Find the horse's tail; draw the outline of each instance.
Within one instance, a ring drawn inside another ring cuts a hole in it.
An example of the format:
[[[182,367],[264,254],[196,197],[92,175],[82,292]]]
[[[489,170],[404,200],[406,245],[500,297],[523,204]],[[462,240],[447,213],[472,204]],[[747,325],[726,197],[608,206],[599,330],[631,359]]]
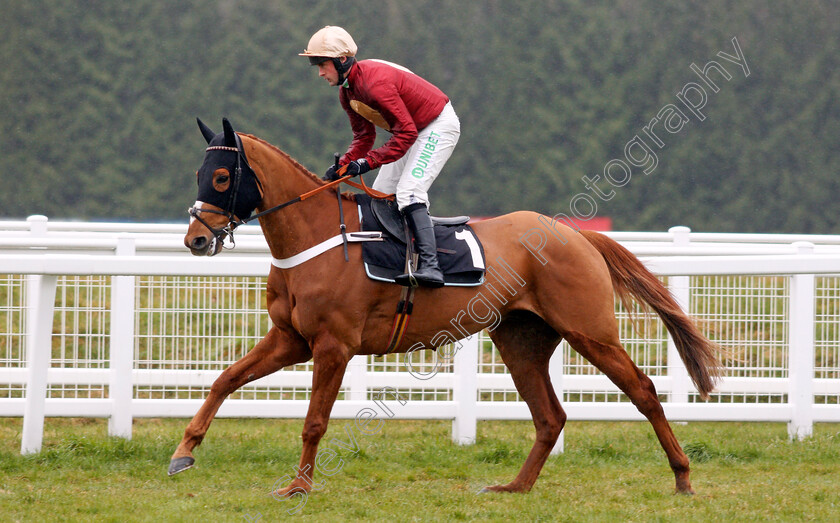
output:
[[[693,382],[704,400],[714,388],[716,381],[721,377],[723,367],[715,355],[720,349],[703,335],[692,321],[682,310],[666,287],[644,266],[638,258],[617,242],[606,236],[592,231],[581,230],[580,232],[602,255],[608,266],[614,289],[626,310],[633,311],[628,298],[635,298],[644,309],[652,308],[663,321],[671,336]]]

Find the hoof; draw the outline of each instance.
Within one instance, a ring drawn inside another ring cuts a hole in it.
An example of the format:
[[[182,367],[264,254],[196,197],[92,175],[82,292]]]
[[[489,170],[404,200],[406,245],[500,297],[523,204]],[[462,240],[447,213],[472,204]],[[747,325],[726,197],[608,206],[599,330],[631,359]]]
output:
[[[526,493],[530,491],[530,487],[526,488],[520,486],[513,483],[502,485],[498,485],[486,486],[476,493],[478,494],[495,493]]]
[[[515,492],[506,485],[495,485],[493,486],[486,486],[481,489],[477,494],[498,493],[511,492]]]
[[[675,492],[677,494],[690,495],[694,495],[695,492],[690,483],[687,479],[680,481],[678,480],[676,485]]]
[[[168,475],[172,476],[178,473],[186,470],[192,467],[195,461],[193,457],[186,456],[188,457],[183,457],[172,459],[169,466],[168,471]]]

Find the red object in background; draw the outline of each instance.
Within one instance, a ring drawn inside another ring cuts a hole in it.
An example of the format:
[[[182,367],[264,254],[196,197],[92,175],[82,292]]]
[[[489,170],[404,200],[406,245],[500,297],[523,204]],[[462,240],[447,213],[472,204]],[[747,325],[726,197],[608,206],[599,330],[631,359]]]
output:
[[[596,216],[588,220],[580,220],[573,218],[569,218],[575,225],[581,229],[601,232],[610,231],[612,230],[612,220],[608,217],[600,217]],[[478,217],[472,217],[468,223],[473,223],[493,218],[490,216],[480,216]]]
[[[588,220],[579,220],[571,217],[571,221],[576,224],[579,228],[587,230],[603,232],[612,230],[612,222],[610,217],[600,217],[596,216]]]

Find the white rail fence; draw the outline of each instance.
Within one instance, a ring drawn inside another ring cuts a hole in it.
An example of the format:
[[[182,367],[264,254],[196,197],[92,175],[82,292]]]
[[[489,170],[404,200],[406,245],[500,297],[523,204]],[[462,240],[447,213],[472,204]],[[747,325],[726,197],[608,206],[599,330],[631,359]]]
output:
[[[237,236],[237,248],[213,259],[191,257],[182,245],[183,225],[88,224],[51,221],[37,215],[24,222],[0,222],[0,416],[24,416],[21,453],[40,451],[45,416],[109,418],[109,434],[129,438],[134,417],[192,417],[220,371],[243,355],[268,329],[263,290],[269,265],[267,248],[258,228],[247,227]],[[713,339],[732,352],[726,376],[709,402],[701,403],[659,318],[645,316],[641,336],[631,328],[627,313],[616,304],[624,346],[639,367],[653,379],[671,421],[786,421],[791,438],[808,437],[815,422],[840,422],[840,236],[697,234],[679,226],[666,233],[610,233],[644,260]],[[485,332],[462,341],[460,346],[411,356],[357,357],[351,361],[332,418],[382,417],[453,420],[453,440],[464,445],[475,440],[477,420],[531,418]],[[644,418],[613,384],[563,343],[551,362],[551,378],[570,420],[639,420]],[[246,386],[224,402],[219,417],[304,417],[313,373],[309,363],[282,370]]]

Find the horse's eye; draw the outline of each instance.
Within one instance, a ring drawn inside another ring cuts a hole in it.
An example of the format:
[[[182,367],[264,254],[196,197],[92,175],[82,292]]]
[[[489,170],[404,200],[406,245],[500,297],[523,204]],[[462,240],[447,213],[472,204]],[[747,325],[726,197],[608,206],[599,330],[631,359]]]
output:
[[[230,174],[228,170],[224,168],[219,168],[214,172],[213,177],[213,183],[214,189],[220,192],[225,192],[229,188],[230,184]]]

